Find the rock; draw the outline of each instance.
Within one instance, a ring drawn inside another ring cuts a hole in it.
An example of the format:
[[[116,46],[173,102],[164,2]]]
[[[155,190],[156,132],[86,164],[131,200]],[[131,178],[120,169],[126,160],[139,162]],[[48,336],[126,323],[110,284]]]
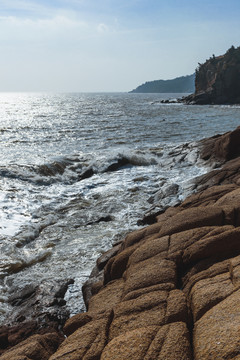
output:
[[[60,280],[52,280],[44,281],[38,285],[30,284],[20,290],[17,286],[11,290],[12,294],[9,298],[9,303],[13,306],[13,310],[8,319],[9,324],[17,324],[24,321],[33,321],[35,318],[42,327],[44,323],[48,324],[50,321],[59,325],[63,325],[69,315],[65,306],[64,296],[67,290],[69,284],[73,283],[72,279],[64,281]]]
[[[105,171],[108,172],[116,171],[123,167],[123,166],[130,165],[131,165],[131,163],[129,159],[125,157],[121,157],[123,158],[116,159],[118,160],[114,163],[108,166]]]
[[[97,266],[99,270],[102,270],[106,264],[110,259],[111,258],[116,255],[119,250],[120,250],[121,244],[119,244],[112,247],[112,248],[107,251],[101,256],[97,259]]]
[[[195,358],[197,360],[204,359],[208,360],[213,359],[237,359],[239,354],[239,332],[240,324],[239,303],[240,289],[229,296],[211,309],[200,319],[196,323],[194,331],[194,339],[193,339]]]
[[[92,271],[90,275],[88,280],[83,284],[82,289],[83,298],[87,309],[88,307],[88,305],[91,298],[94,294],[95,293],[94,288],[95,285],[96,287],[96,284],[101,284],[100,287],[103,283],[103,278],[104,274],[103,270],[99,270],[98,266],[95,266]]]
[[[86,324],[92,320],[92,317],[86,313],[79,313],[67,320],[63,328],[63,330],[64,334],[68,336],[75,332],[76,330]]]
[[[200,142],[202,148],[201,149],[200,155],[202,159],[207,160],[211,159],[218,160],[222,162],[228,161],[240,156],[240,126],[233,131],[226,133],[222,135],[218,135],[211,138],[205,139]]]
[[[202,192],[186,200],[178,209],[174,208],[159,216],[158,223],[128,235],[115,256],[109,258],[104,271],[104,284],[90,300],[88,314],[92,319],[75,332],[76,337],[70,338],[61,345],[61,352],[55,353],[56,359],[62,359],[70,348],[77,349],[79,339],[88,339],[88,335],[83,335],[92,326],[97,326],[99,316],[107,322],[106,328],[99,333],[101,340],[107,330],[108,340],[101,350],[100,359],[156,359],[212,359],[229,357],[236,350],[237,342],[228,336],[228,344],[218,353],[208,345],[203,349],[209,338],[214,341],[214,325],[217,330],[217,322],[211,314],[208,324],[208,314],[233,296],[240,285],[240,254],[240,232],[238,218],[240,190],[236,185],[222,185]],[[194,328],[194,355],[191,354],[191,345],[188,330]],[[213,323],[213,330],[207,327]],[[77,332],[81,330],[81,335],[77,336]],[[91,358],[87,351],[86,358]],[[230,305],[227,311],[231,312]]]
[[[51,356],[49,360],[64,360],[89,359],[99,359],[107,341],[108,333],[109,322],[111,318],[111,313],[107,313],[104,317],[96,318],[92,321],[89,322],[70,335],[59,348],[57,352]]]
[[[90,299],[89,304],[88,310],[90,314],[98,314],[103,313],[107,311],[112,310],[113,307],[121,301],[122,291],[123,293],[123,287],[124,283],[122,279],[118,279],[120,280],[113,281],[109,283],[105,286],[95,295]],[[105,300],[108,299],[108,301]]]
[[[200,105],[207,104],[239,104],[240,102],[240,47],[236,48],[232,46],[224,55],[215,57],[214,55],[203,64],[199,64],[199,66],[196,70],[195,85],[195,93],[184,98],[184,101],[189,104],[196,104]]]
[[[157,359],[164,360],[162,359],[174,360],[179,359],[184,360],[188,360],[192,359],[188,331],[184,323],[174,323],[170,325],[165,325],[161,328],[157,327],[149,326],[132,330],[113,339],[105,348],[100,359],[109,360],[128,360],[140,360],[144,359],[149,360]]]
[[[56,333],[51,333],[44,335],[34,335],[19,344],[11,349],[7,351],[1,356],[1,360],[24,360],[28,359],[35,360],[48,360],[49,358],[57,349],[62,340]]]
[[[79,181],[82,180],[92,177],[94,174],[94,172],[92,168],[91,167],[87,169],[80,175],[79,176]]]
[[[62,338],[61,329],[69,316],[69,312],[65,305],[64,296],[69,284],[73,282],[72,280],[63,281],[57,280],[52,281],[43,281],[40,285],[30,284],[22,289],[15,287],[12,291],[13,294],[9,297],[9,301],[13,308],[13,309],[8,318],[8,323],[0,327],[0,353],[11,347],[13,347],[34,334],[41,334],[57,332]]]
[[[113,220],[113,218],[109,215],[105,215],[107,216],[102,216],[99,218],[93,221],[87,223],[86,225],[90,225],[97,224],[101,222],[109,222]]]

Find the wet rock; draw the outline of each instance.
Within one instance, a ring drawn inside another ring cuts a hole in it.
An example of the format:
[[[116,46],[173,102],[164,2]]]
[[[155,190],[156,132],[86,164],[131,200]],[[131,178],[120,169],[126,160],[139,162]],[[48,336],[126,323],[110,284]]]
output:
[[[69,312],[65,305],[64,296],[70,283],[73,283],[73,280],[61,281],[56,280],[52,281],[43,281],[40,285],[30,284],[22,289],[16,287],[12,289],[12,294],[9,298],[9,302],[12,307],[12,312],[10,313],[6,324],[0,327],[0,352],[8,348],[16,345],[34,334],[41,334],[57,332],[62,339],[61,330],[65,322],[69,316]]]
[[[115,256],[120,249],[121,248],[121,244],[119,244],[112,247],[112,248],[107,251],[101,256],[97,259],[97,266],[99,270],[102,270],[108,261],[114,256]]]
[[[166,184],[162,186],[160,190],[155,193],[148,201],[151,203],[158,203],[165,198],[168,197],[168,198],[177,194],[178,193],[179,185],[175,183],[171,184]]]
[[[97,224],[101,222],[109,222],[113,220],[113,218],[109,215],[105,215],[107,216],[102,216],[96,220],[94,221],[89,222],[85,225],[90,225]]]
[[[130,160],[127,158],[123,157],[119,159],[114,163],[108,166],[106,170],[105,171],[107,172],[116,171],[120,169],[122,167],[130,164]]]
[[[87,309],[88,307],[88,305],[91,298],[97,290],[97,289],[103,285],[103,283],[104,271],[99,269],[98,266],[95,266],[92,271],[90,275],[88,280],[84,283],[82,287],[82,291],[84,302],[86,306]],[[97,284],[97,288],[95,291],[96,286]]]
[[[94,172],[92,168],[88,168],[88,169],[84,171],[80,176],[79,174],[79,180],[83,180],[91,177],[94,175]]]
[[[146,225],[150,225],[155,223],[157,221],[157,217],[161,214],[164,213],[164,210],[155,210],[155,208],[152,209],[146,213],[142,219],[138,220],[137,224],[140,226]]]

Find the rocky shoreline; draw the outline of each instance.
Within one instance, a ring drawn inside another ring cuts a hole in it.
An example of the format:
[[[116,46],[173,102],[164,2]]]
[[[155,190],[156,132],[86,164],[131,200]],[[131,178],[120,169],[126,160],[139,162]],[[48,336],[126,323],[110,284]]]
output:
[[[11,299],[15,307],[19,306],[18,324],[10,327],[5,326],[0,328],[0,359],[29,360],[76,360],[80,359],[125,360],[155,359],[182,360],[240,359],[239,346],[240,315],[239,310],[240,284],[240,126],[235,131],[201,141],[201,157],[215,169],[196,179],[196,192],[178,206],[169,208],[163,213],[151,218],[152,224],[130,234],[123,240],[98,259],[90,277],[82,289],[88,312],[79,314],[67,320],[69,315],[65,307],[64,296],[70,279],[63,283],[55,282],[38,286],[30,285],[20,293],[16,290]],[[41,313],[41,301],[48,302],[49,312]]]

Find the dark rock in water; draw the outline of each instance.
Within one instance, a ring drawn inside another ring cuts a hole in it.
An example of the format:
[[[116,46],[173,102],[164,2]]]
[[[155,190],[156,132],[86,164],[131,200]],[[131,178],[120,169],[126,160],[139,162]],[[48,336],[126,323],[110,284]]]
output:
[[[83,180],[91,177],[94,175],[94,172],[92,168],[90,168],[88,169],[82,173],[79,177],[79,180]]]
[[[140,226],[145,225],[149,225],[154,224],[157,220],[157,216],[158,216],[164,212],[164,210],[153,211],[155,210],[153,208],[153,210],[145,214],[143,218],[137,221],[137,224]]]
[[[9,347],[14,346],[25,339],[34,334],[42,334],[52,332],[59,332],[68,318],[69,316],[69,312],[65,306],[64,296],[67,290],[69,284],[73,283],[73,280],[68,280],[64,281],[60,280],[55,280],[53,281],[43,281],[41,284],[37,285],[33,283],[28,285],[23,289],[15,288],[12,289],[12,294],[9,298],[9,302],[13,308],[12,312],[9,315],[6,325],[0,327],[0,352]],[[58,336],[62,337],[60,332]]]
[[[148,202],[151,203],[155,204],[160,202],[162,200],[167,197],[171,197],[172,196],[177,195],[179,189],[179,185],[175,183],[171,183],[173,184],[166,184],[162,186],[160,190],[159,190],[152,196],[148,199]]]
[[[16,289],[14,289],[14,294],[10,296],[8,300],[11,305],[14,306],[18,306],[22,305],[22,304],[33,296],[35,295],[37,288],[37,286],[33,284],[29,284],[23,289],[19,291]],[[15,292],[15,290],[16,290],[18,291]]]
[[[116,163],[114,163],[107,167],[106,172],[116,171],[120,169],[122,167],[130,164],[130,163],[129,159],[128,159],[124,157],[123,157],[119,159],[118,159]]]
[[[107,216],[103,216],[98,219],[94,221],[89,222],[85,225],[90,225],[97,224],[101,222],[109,222],[113,220],[111,216],[109,215],[105,215]]]
[[[44,176],[53,176],[57,174],[63,174],[68,163],[63,161],[61,162],[56,161],[50,164],[46,164],[40,165],[38,169],[38,173]]]
[[[99,269],[98,266],[95,266],[92,271],[90,275],[88,280],[84,283],[82,287],[82,291],[84,302],[87,309],[90,300],[93,295],[93,294],[97,293],[99,288],[101,288],[103,284],[104,272],[104,271]]]
[[[195,93],[184,98],[184,102],[191,104],[196,104],[200,105],[209,104],[240,104],[240,47],[236,48],[232,46],[224,55],[215,57],[214,55],[203,64],[199,64],[199,66],[196,70],[195,87]]]
[[[184,101],[182,100],[186,98],[185,96],[184,98],[172,99],[161,100],[160,102],[164,104],[174,104],[181,103]]]

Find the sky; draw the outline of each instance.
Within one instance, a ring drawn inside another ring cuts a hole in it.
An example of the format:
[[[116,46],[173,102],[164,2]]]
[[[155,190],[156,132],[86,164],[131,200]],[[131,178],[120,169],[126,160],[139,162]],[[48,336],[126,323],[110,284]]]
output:
[[[240,46],[240,0],[85,0],[0,0],[0,92],[14,91],[93,92],[123,92],[132,90],[144,82],[161,79],[169,79],[193,73],[198,65],[214,54],[220,55],[233,45],[236,47]]]

